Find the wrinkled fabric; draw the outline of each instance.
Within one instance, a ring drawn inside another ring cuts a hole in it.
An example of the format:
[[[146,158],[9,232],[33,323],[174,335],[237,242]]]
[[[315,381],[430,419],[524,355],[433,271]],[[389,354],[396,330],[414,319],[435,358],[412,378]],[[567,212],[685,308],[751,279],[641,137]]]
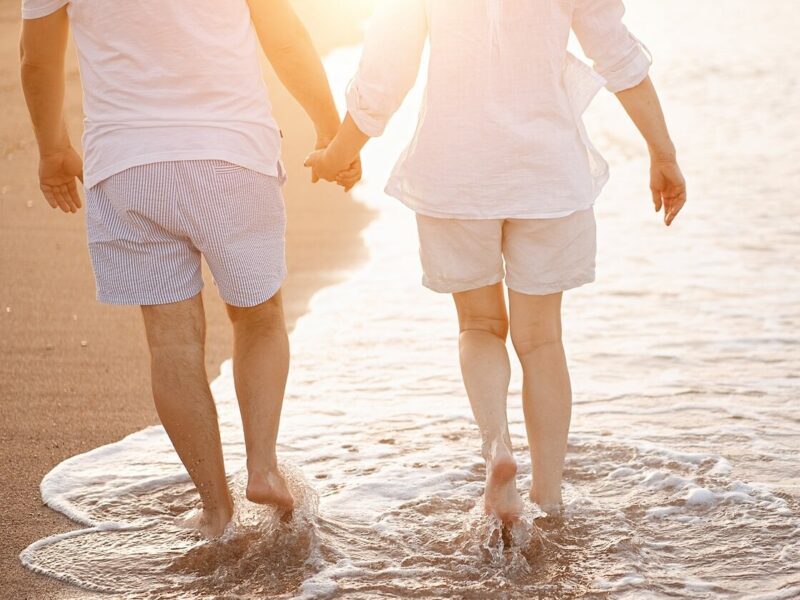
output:
[[[83,140],[85,185],[88,189],[107,178],[134,166],[165,161],[194,160],[224,160],[269,176],[276,176],[281,149],[281,134],[274,119],[260,65],[260,49],[247,3],[242,0],[195,0],[191,2],[82,0],[22,0],[23,19],[42,18],[66,6],[80,64],[85,119]]]
[[[426,43],[430,46],[426,91],[415,136],[396,165],[386,190],[420,214],[436,217],[470,219],[562,217],[592,205],[608,179],[608,166],[591,142],[581,119],[592,98],[605,85],[612,93],[635,86],[647,76],[651,62],[641,43],[623,25],[624,8],[620,0],[383,0],[372,19],[359,69],[348,89],[348,110],[359,128],[370,136],[379,136],[416,81]],[[568,52],[567,45],[572,28],[594,65],[594,70]]]

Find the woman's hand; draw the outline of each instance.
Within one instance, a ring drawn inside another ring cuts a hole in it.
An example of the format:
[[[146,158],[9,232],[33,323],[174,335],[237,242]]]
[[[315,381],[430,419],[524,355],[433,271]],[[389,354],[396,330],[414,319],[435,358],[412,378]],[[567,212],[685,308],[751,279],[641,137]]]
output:
[[[321,149],[314,152],[307,157],[304,165],[312,169],[312,181],[316,182],[321,179],[336,183],[348,191],[361,179],[362,171],[360,157],[358,157],[349,165],[342,165],[332,157],[327,149]]]
[[[686,182],[678,165],[675,160],[661,160],[653,159],[651,163],[651,181],[650,185],[656,212],[660,212],[663,206],[665,223],[669,227],[687,202]]]

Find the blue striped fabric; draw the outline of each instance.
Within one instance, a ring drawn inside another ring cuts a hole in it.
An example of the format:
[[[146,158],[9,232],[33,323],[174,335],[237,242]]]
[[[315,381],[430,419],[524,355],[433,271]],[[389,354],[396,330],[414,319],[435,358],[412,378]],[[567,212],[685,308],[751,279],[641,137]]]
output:
[[[280,179],[222,161],[202,160],[155,163],[134,167],[104,180],[87,191],[87,225],[90,253],[97,283],[97,300],[108,304],[153,305],[178,302],[196,296],[203,287],[201,257],[206,259],[223,300],[230,305],[241,307],[255,306],[271,298],[279,289],[286,275],[285,254],[285,212]]]

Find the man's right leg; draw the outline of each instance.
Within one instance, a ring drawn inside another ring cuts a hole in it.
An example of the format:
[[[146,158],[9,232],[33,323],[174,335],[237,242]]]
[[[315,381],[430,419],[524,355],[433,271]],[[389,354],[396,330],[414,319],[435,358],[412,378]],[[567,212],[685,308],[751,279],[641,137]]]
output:
[[[486,464],[487,475],[485,493],[485,509],[504,521],[510,521],[518,517],[522,510],[522,504],[516,489],[515,479],[517,466],[513,457],[507,419],[507,397],[510,378],[510,365],[506,345],[508,330],[508,320],[502,282],[492,286],[454,294],[459,319],[460,331],[459,341],[461,370],[465,386],[482,438],[482,451]]]
[[[254,307],[240,308],[228,305],[228,312],[234,327],[234,352],[233,361],[235,385],[243,423],[247,455],[248,478],[247,499],[262,504],[273,504],[284,510],[291,510],[294,505],[294,500],[278,467],[276,449],[282,406],[289,366],[289,344],[283,312],[281,293],[277,292],[270,300]]]
[[[151,354],[152,388],[156,408],[162,423],[197,489],[202,501],[203,510],[196,524],[205,536],[214,537],[222,534],[233,515],[233,502],[227,485],[215,404],[209,387],[204,363],[205,319],[201,294],[178,303],[141,307]]]

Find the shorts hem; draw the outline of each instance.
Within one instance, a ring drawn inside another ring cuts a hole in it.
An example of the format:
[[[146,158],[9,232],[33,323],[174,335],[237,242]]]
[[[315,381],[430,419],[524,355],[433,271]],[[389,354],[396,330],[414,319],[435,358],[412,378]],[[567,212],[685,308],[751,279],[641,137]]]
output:
[[[496,275],[482,280],[464,281],[456,281],[436,280],[423,276],[422,282],[423,286],[437,293],[447,293],[452,294],[465,292],[495,285],[503,281],[504,275],[501,273]]]
[[[282,273],[276,280],[276,281],[267,287],[265,292],[258,294],[244,295],[228,294],[224,293],[222,289],[218,288],[219,294],[223,301],[228,305],[237,308],[251,308],[264,303],[272,299],[281,289],[286,277],[286,273]]]
[[[96,297],[98,302],[104,304],[122,306],[155,306],[173,304],[191,299],[201,293],[203,289],[203,283],[197,287],[192,289],[193,291],[183,291],[166,294],[162,292],[126,294],[121,293],[119,294],[105,293],[98,291]]]
[[[559,293],[578,288],[591,283],[595,282],[596,278],[594,270],[590,273],[586,273],[574,278],[561,282],[556,283],[530,286],[521,285],[517,285],[512,282],[506,281],[508,288],[513,291],[521,294],[535,296],[544,296]]]

